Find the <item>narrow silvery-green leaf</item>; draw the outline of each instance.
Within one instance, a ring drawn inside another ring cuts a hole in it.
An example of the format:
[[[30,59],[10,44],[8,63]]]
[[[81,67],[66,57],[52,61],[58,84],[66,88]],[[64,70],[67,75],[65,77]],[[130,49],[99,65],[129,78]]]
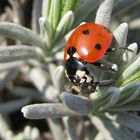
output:
[[[104,1],[99,7],[97,11],[96,16],[95,23],[103,25],[107,27],[108,27],[110,23],[111,13],[112,15],[112,10],[114,2],[114,0],[104,0]]]
[[[24,97],[26,98],[16,99],[8,102],[2,103],[0,105],[0,112],[5,113],[10,113],[19,109],[25,105],[30,103],[31,99],[30,97]]]
[[[128,31],[128,24],[127,23],[124,23],[120,24],[116,30],[115,30],[113,34],[114,34],[114,36],[117,41],[119,45],[119,46],[124,47],[126,46],[127,35]]]
[[[135,100],[133,101],[128,103],[120,106],[113,106],[113,107],[108,110],[110,111],[136,111],[140,110],[140,101],[139,100]]]
[[[140,131],[140,117],[136,116],[135,114],[124,112],[118,112],[114,113],[116,112],[112,113],[116,116],[115,117],[114,121],[116,121],[120,124],[125,126],[133,130]]]
[[[42,16],[44,17],[48,17],[49,16],[51,4],[52,0],[43,0],[42,5]]]
[[[130,131],[126,128],[122,126],[120,126],[121,133],[125,134],[126,138],[124,139],[131,140],[139,140],[139,138],[135,135],[136,134]]]
[[[56,75],[54,73],[56,69],[57,68],[55,64],[51,63],[47,65],[49,66],[48,67],[51,79],[53,83],[54,86],[55,84]]]
[[[105,92],[109,92],[107,93],[112,94],[110,97],[109,101],[98,109],[103,110],[104,110],[111,107],[116,104],[119,98],[120,94],[120,90],[118,88],[112,87],[108,89],[109,90]]]
[[[65,138],[64,139],[65,135],[64,128],[62,125],[62,120],[61,119],[53,118],[47,118],[47,122],[49,126],[51,132],[53,136],[53,139],[56,140],[64,140]]]
[[[23,66],[26,65],[24,61],[25,60],[20,60],[22,61],[16,61],[5,63],[0,63],[0,72],[1,72],[14,68],[18,68]]]
[[[55,81],[54,82],[55,86],[59,92],[62,92],[64,89],[65,81],[64,77],[65,79],[64,72],[64,67],[62,66],[61,66],[57,67],[57,69],[55,71]]]
[[[57,93],[56,90],[52,85],[50,86],[49,80],[48,76],[49,77],[47,73],[45,72],[47,71],[45,71],[39,67],[34,67],[36,68],[32,68],[28,73],[28,76],[34,85],[38,90],[38,91],[44,95],[45,96],[44,99],[45,100],[53,102],[57,102],[56,101],[58,102],[58,99],[55,97],[57,97]],[[52,73],[54,72],[53,70]],[[36,80],[37,79],[39,80]]]
[[[31,97],[33,99],[38,99],[43,100],[44,96],[43,98],[43,95],[42,95],[36,90],[32,88],[26,87],[20,87],[16,86],[16,87],[13,88],[13,86],[11,89],[9,88],[10,93],[14,95],[14,96],[21,97],[26,97],[24,96],[28,97]]]
[[[126,47],[126,43],[128,30],[128,25],[127,23],[124,23],[120,24],[116,30],[115,30],[113,34],[114,34],[115,40],[114,38],[114,43],[112,47],[121,48],[122,46],[122,48]],[[109,55],[109,61],[113,61],[112,62],[117,64],[119,68],[120,63],[121,64],[123,57],[124,49],[116,49],[118,50],[113,53]],[[117,77],[119,76],[117,75],[113,75]]]
[[[48,86],[47,87],[48,83],[48,77],[45,72],[46,71],[44,71],[40,68],[33,68],[29,71],[28,75],[30,79],[35,86],[38,90],[38,91],[42,93],[43,91],[44,93],[44,91]],[[36,80],[37,79],[39,80]]]
[[[69,29],[73,23],[74,17],[74,15],[72,11],[68,11],[62,18],[59,23],[56,29],[56,32],[54,36],[54,40],[55,42],[58,38],[59,36],[59,38],[63,36]]]
[[[112,132],[115,128],[111,123],[110,121],[108,125],[106,125],[104,124],[106,120],[104,120],[96,116],[90,116],[90,119],[93,125],[97,128],[100,133],[102,133],[103,137],[108,140],[114,140],[114,137],[110,134],[113,133],[115,132]],[[109,127],[110,127],[110,129],[106,128]],[[112,131],[110,131],[111,128]],[[116,134],[117,136],[117,131]],[[119,139],[119,134],[118,137]]]
[[[78,96],[68,92],[63,92],[62,96],[61,96],[63,100],[63,101],[67,107],[81,114],[86,115],[90,113],[92,113],[93,109],[92,106],[90,102],[86,97]]]
[[[35,47],[31,47],[24,45],[16,45],[18,46],[14,46],[2,47],[0,49],[0,62],[3,63],[9,62],[13,61],[24,60],[32,58],[34,58],[38,59],[40,57],[41,59],[42,55],[41,57],[42,53],[42,49],[41,51],[40,48]]]
[[[9,38],[22,41],[24,43],[31,44],[29,45],[34,45],[40,47],[44,48],[42,47],[44,47],[44,43],[38,35],[30,30],[22,26],[14,24],[15,23],[1,22],[0,23],[0,35],[2,36],[9,37]]]
[[[0,77],[0,91],[5,88],[6,85],[11,81],[15,79],[18,73],[18,70],[15,68],[12,69],[8,71],[1,72]]]
[[[50,47],[52,43],[52,30],[48,20],[46,19],[48,18],[40,17],[39,21],[40,25],[40,32],[41,36],[45,43],[46,43],[47,47]]]
[[[121,99],[121,102],[117,105],[122,105],[132,101],[137,98],[140,94],[140,82],[135,82],[133,85],[133,83],[125,87],[124,90],[121,91],[125,93],[122,94],[128,94],[124,96],[126,96],[125,99],[124,97],[122,101]],[[134,86],[131,86],[132,85]]]
[[[78,1],[79,0],[63,0],[63,4],[64,8],[63,6],[62,16],[67,12],[71,10],[73,11]]]
[[[127,140],[134,140],[132,139],[138,140],[134,135],[134,134],[128,131],[127,130],[127,129],[121,126],[120,127],[118,123],[114,123],[110,120],[104,117],[100,117],[92,116],[91,119],[92,123],[96,126],[99,131],[102,132],[102,133],[107,140],[124,140],[122,139]]]
[[[140,85],[140,83],[138,82],[134,82],[132,83],[131,83],[125,86],[120,88],[121,92],[121,96],[120,96],[118,104],[119,104],[125,100],[127,98],[128,98],[133,95],[133,94]]]
[[[123,60],[125,63],[130,63],[132,60],[136,56],[138,47],[137,43],[133,43],[131,44],[127,47],[128,49],[132,50],[132,51],[128,51],[126,50],[125,53],[123,54]],[[132,52],[133,51],[133,52]]]
[[[69,140],[78,140],[78,137],[76,131],[76,123],[74,119],[75,118],[69,117],[64,117],[63,119],[66,130],[67,135]]]
[[[140,62],[139,64],[140,60],[140,55],[138,55],[137,59],[130,65],[126,68],[122,74],[122,75],[119,79],[120,84],[121,83],[125,80],[126,80],[135,73],[139,71],[140,67]]]
[[[45,104],[35,104],[26,106],[21,109],[23,110],[21,110],[24,116],[25,117],[29,119],[38,119],[53,118],[58,118],[66,116],[80,115],[80,114],[71,110],[64,105],[59,103],[49,103]]]
[[[124,70],[133,62],[135,57],[137,53],[137,49],[138,47],[136,43],[131,43],[133,44],[130,44],[127,48],[131,50],[126,50],[123,55],[121,65],[120,63],[121,66],[117,75],[121,75]],[[121,84],[120,81],[117,81],[117,85]]]
[[[61,50],[63,50],[63,49],[66,44],[66,42],[72,33],[74,31],[71,31],[65,35],[60,41],[56,42],[56,44],[55,44],[53,49],[52,52],[55,53]]]
[[[105,106],[105,108],[109,106],[109,105],[111,106],[117,102],[118,98],[117,97],[114,101],[112,100],[115,96],[118,97],[119,95],[119,89],[115,87],[111,87],[113,86],[109,87],[105,87],[97,88],[97,91],[99,92],[93,93],[92,94],[90,97],[92,102],[93,107],[94,106],[96,106],[96,108],[102,110]],[[115,93],[117,94],[114,94]]]
[[[90,119],[93,124],[98,130],[98,131],[102,133],[103,137],[108,140],[113,140],[114,139],[112,135],[111,136],[111,131],[108,130],[104,124],[105,123],[105,119],[104,121],[99,118],[100,117],[94,116],[90,116]],[[112,127],[111,125],[112,131],[114,129],[113,125]]]
[[[108,91],[107,93],[108,89],[109,88],[97,88],[97,92],[91,94],[90,97],[92,104],[92,105],[94,108],[92,109],[96,110],[100,109],[98,108],[105,106],[103,105],[107,104],[110,99],[112,94],[111,95]]]

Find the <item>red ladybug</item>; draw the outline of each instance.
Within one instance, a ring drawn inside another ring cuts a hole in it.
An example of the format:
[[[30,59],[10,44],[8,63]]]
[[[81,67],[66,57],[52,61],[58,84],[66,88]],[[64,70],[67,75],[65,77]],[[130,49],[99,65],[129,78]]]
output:
[[[77,28],[75,30],[71,35],[66,45],[64,53],[65,69],[65,71],[66,75],[71,82],[82,87],[82,89],[87,88],[92,91],[95,91],[97,85],[101,86],[110,85],[114,83],[114,80],[108,80],[98,81],[94,81],[94,79],[92,75],[87,68],[87,63],[94,64],[94,65],[103,66],[103,64],[99,63],[98,60],[99,60],[108,52],[110,52],[115,49],[111,49],[110,46],[113,39],[113,35],[105,26],[94,23],[84,23],[86,24],[81,25]],[[113,66],[109,68],[113,70],[114,71],[116,71],[116,67],[114,68]]]

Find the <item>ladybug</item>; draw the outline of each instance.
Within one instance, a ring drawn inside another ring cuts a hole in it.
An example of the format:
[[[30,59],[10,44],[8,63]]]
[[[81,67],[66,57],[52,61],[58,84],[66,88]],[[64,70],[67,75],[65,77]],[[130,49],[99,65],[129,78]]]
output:
[[[93,76],[87,68],[87,63],[92,64],[96,66],[107,67],[99,62],[98,62],[105,54],[111,52],[115,50],[115,48],[110,48],[111,44],[113,40],[113,34],[104,26],[99,24],[93,23],[84,23],[76,28],[74,32],[71,35],[66,45],[64,52],[65,72],[66,76],[74,85],[79,86],[83,89],[87,89],[91,91],[95,91],[97,86],[97,85],[102,86],[110,85],[114,84],[115,80],[109,80],[95,81]],[[107,68],[113,71],[117,71],[117,66],[118,65],[114,64],[110,66]]]

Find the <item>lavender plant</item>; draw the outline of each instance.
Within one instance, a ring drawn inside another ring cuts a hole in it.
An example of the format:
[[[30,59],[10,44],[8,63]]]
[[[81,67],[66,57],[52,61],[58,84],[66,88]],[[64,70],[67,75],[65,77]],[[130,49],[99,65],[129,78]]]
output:
[[[0,63],[1,78],[0,90],[2,90],[6,84],[14,79],[19,71],[29,80],[33,83],[37,90],[33,88],[15,86],[13,85],[9,86],[9,91],[13,94],[22,96],[22,98],[0,105],[0,111],[2,115],[22,107],[23,105],[22,111],[25,118],[32,119],[46,119],[55,140],[71,139],[72,140],[84,139],[91,140],[91,139],[98,140],[138,140],[139,138],[137,134],[140,130],[140,119],[137,113],[140,107],[139,97],[140,93],[140,74],[139,70],[140,66],[139,62],[140,56],[136,49],[138,49],[137,42],[127,45],[128,23],[121,23],[113,33],[117,42],[114,46],[119,47],[127,47],[134,51],[117,51],[107,58],[102,60],[108,63],[110,61],[117,64],[119,68],[118,72],[112,74],[102,71],[100,71],[93,67],[90,67],[91,71],[96,79],[102,79],[109,78],[117,80],[115,86],[111,86],[102,88],[98,87],[96,92],[90,93],[88,97],[73,94],[65,89],[65,86],[68,82],[64,75],[63,56],[63,50],[66,42],[73,29],[85,19],[88,19],[93,10],[100,4],[95,17],[95,23],[101,24],[109,28],[114,1],[115,0],[105,0],[101,3],[95,0],[81,1],[78,4],[78,0],[43,0],[42,15],[39,19],[39,23],[40,33],[38,34],[22,26],[12,23],[0,22],[0,35],[8,37],[16,40],[20,40],[23,44],[4,47],[0,47]],[[31,99],[39,99],[47,103],[26,105],[30,103]],[[20,139],[31,139],[29,134],[27,138],[24,132]],[[9,129],[6,123],[5,131]],[[40,138],[39,133],[36,138]],[[4,119],[3,115],[0,120]],[[31,128],[24,128],[29,129],[28,134]],[[16,136],[12,138],[16,140]]]

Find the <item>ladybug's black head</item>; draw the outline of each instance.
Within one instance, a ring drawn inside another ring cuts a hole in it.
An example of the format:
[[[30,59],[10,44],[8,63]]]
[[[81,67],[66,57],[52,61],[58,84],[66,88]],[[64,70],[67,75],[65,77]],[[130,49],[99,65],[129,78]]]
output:
[[[65,65],[65,69],[66,77],[68,77],[69,80],[76,85],[81,85],[87,82],[90,82],[93,78],[89,73],[88,69],[87,71],[86,63],[77,57],[76,53],[76,49],[74,47],[70,47],[67,52],[68,58],[66,61]]]
[[[67,52],[67,55],[68,53],[69,57],[73,57],[73,56],[76,52],[76,48],[72,47],[70,47]]]

